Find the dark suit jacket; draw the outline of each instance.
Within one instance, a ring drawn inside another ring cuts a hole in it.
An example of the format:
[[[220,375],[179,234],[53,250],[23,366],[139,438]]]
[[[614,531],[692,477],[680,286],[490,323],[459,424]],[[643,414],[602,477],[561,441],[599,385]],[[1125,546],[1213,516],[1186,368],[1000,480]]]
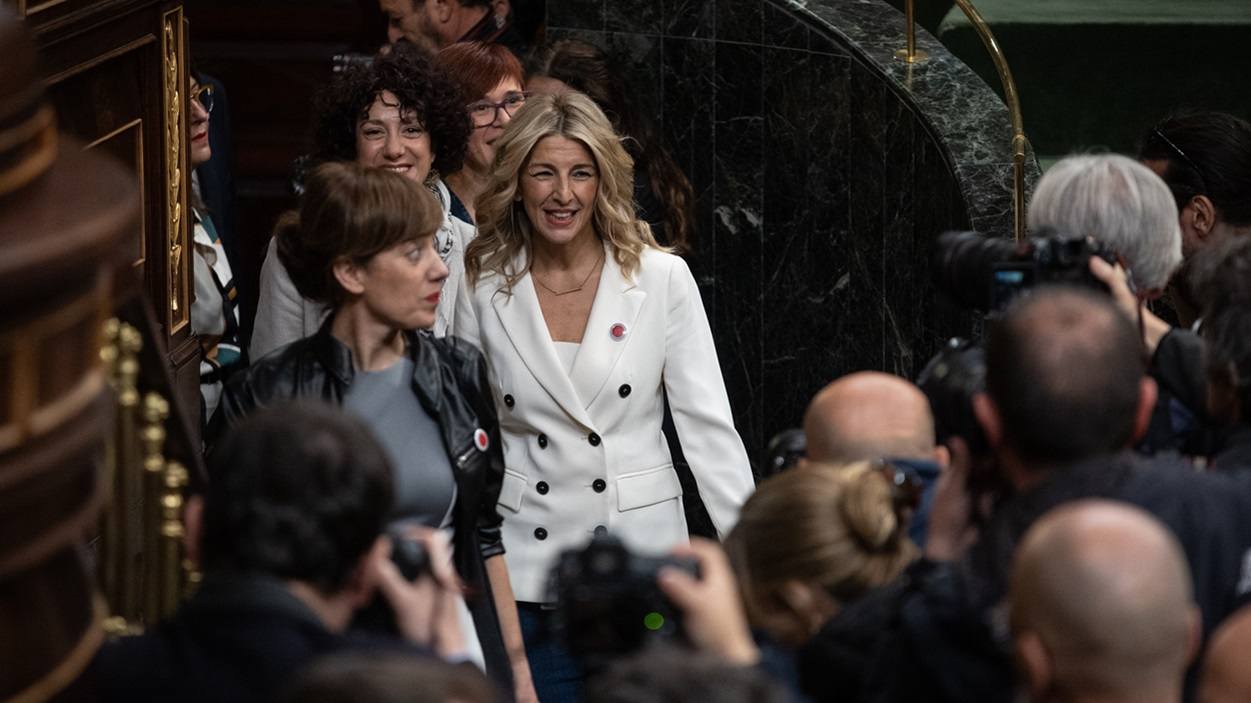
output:
[[[322,656],[345,651],[382,651],[424,656],[429,654],[400,640],[335,634],[277,578],[235,574],[210,574],[196,594],[181,607],[174,617],[142,635],[109,641],[98,653],[88,674],[102,701],[271,701],[307,665]]]

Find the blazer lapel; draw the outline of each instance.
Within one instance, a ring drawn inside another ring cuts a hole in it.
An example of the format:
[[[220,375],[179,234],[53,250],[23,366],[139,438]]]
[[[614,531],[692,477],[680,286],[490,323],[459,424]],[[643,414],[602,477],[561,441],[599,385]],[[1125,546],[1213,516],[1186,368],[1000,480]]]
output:
[[[570,374],[573,387],[586,408],[590,407],[599,394],[630,341],[632,330],[647,294],[633,281],[624,277],[611,251],[607,251],[599,285],[580,347]],[[614,335],[614,328],[621,324],[620,335]]]
[[[499,289],[492,297],[492,305],[512,344],[530,372],[554,400],[576,421],[588,428],[594,429],[594,425],[557,356],[544,320],[530,274],[526,273],[513,287],[512,296]]]

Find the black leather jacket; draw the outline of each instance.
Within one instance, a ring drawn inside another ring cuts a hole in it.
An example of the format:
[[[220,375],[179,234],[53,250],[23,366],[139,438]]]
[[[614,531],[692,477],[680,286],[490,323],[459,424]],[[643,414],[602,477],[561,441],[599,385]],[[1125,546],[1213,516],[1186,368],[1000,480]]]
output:
[[[503,520],[496,507],[502,483],[504,465],[497,416],[482,355],[475,346],[454,337],[435,338],[427,332],[405,332],[407,353],[414,366],[411,387],[424,409],[437,420],[454,470],[457,494],[454,510],[454,547],[457,570],[469,589],[465,599],[473,614],[490,673],[497,678],[510,674],[483,560],[504,553],[500,527]],[[318,397],[339,406],[355,374],[351,351],[329,333],[329,318],[316,334],[271,353],[229,380],[207,433],[210,440],[258,408],[302,397]],[[478,448],[474,438],[478,428],[486,431],[489,443],[485,451]]]

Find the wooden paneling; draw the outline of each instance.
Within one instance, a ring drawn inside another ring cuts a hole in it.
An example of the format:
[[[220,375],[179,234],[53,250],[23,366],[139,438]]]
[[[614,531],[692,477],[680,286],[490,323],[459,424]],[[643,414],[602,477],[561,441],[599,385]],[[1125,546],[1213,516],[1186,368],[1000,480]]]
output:
[[[144,124],[142,118],[136,118],[88,144],[86,149],[98,149],[107,153],[127,165],[138,183],[144,183]],[[127,244],[129,251],[129,257],[141,277],[143,274],[143,265],[146,260],[147,246],[146,228],[142,222],[135,238]],[[142,208],[143,190],[140,194]]]
[[[57,110],[60,129],[84,141],[89,148],[104,150],[123,161],[139,180],[143,207],[143,225],[135,240],[127,243],[145,292],[157,311],[163,338],[156,341],[164,350],[173,375],[187,386],[178,393],[191,400],[197,389],[196,372],[183,373],[182,366],[198,367],[197,346],[188,323],[192,292],[188,213],[187,68],[182,3],[133,0],[66,0],[53,4],[25,3],[26,21],[37,37],[51,102]]]

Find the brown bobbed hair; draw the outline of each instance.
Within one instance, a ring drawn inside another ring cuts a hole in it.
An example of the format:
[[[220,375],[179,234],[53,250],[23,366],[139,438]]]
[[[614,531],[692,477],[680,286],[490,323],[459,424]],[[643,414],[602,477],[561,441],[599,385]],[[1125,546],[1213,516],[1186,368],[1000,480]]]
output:
[[[398,174],[349,162],[331,162],[318,165],[307,178],[299,210],[285,213],[276,225],[277,253],[300,294],[306,298],[336,307],[347,297],[334,275],[335,263],[346,260],[361,265],[380,252],[401,243],[433,235],[442,223],[442,211],[435,196],[423,186]]]
[[[568,93],[532,97],[512,120],[496,143],[497,151],[489,185],[477,201],[478,235],[467,247],[464,266],[471,286],[484,274],[501,275],[507,291],[530,269],[532,227],[520,196],[520,178],[536,145],[547,136],[561,136],[582,144],[593,157],[598,171],[598,186],[592,216],[592,223],[597,236],[608,244],[624,275],[631,276],[638,267],[642,252],[649,247],[665,251],[656,241],[648,224],[637,218],[633,201],[633,162],[605,115],[591,99],[581,93]],[[524,260],[519,268],[512,268],[513,259],[524,252]]]
[[[823,588],[841,605],[895,579],[920,553],[907,536],[906,518],[898,513],[889,481],[872,463],[858,462],[844,465],[813,463],[777,475],[763,482],[742,508],[739,521],[726,539],[726,549],[737,576],[749,619],[757,626],[764,622],[782,587],[789,581],[800,581]]]
[[[459,84],[464,105],[481,99],[503,81],[509,78],[515,79],[519,86],[524,86],[524,70],[520,62],[510,50],[500,44],[475,41],[452,44],[439,51],[435,58],[435,66]]]

